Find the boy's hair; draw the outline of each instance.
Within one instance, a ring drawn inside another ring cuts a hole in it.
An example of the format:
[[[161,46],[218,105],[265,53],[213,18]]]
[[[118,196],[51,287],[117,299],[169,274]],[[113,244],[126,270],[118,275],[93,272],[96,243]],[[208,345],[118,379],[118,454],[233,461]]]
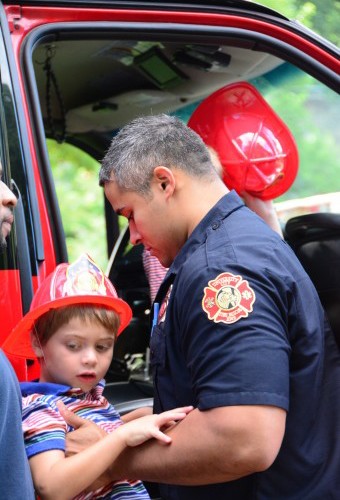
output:
[[[85,304],[83,305],[71,305],[51,310],[44,314],[35,321],[33,331],[42,346],[44,346],[47,342],[58,329],[73,319],[78,318],[86,322],[95,322],[101,325],[108,330],[113,332],[115,340],[117,334],[120,322],[119,316],[115,311],[99,306],[94,306],[90,304]]]
[[[178,118],[164,114],[157,115],[140,117],[135,119],[121,129],[117,135],[113,138],[110,146],[102,162],[99,177],[99,184],[103,186],[112,179],[112,175],[119,188],[124,191],[133,191],[145,197],[150,196],[150,185],[155,166],[180,169],[193,176],[200,177],[211,176],[215,172],[208,149],[198,134],[188,127]]]

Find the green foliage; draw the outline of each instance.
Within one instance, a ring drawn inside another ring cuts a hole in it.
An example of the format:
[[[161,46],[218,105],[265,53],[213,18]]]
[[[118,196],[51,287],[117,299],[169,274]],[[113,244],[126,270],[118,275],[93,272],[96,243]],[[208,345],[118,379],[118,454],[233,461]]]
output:
[[[295,79],[286,64],[282,74],[279,69],[253,81],[268,102],[291,130],[298,146],[300,159],[299,174],[291,189],[276,201],[305,197],[313,194],[340,191],[340,177],[338,173],[338,165],[340,136],[337,95],[302,72],[297,72]],[[63,222],[70,262],[74,260],[85,250],[105,269],[107,261],[103,190],[98,185],[98,162],[80,150],[67,144],[60,145],[49,139],[47,143]],[[339,46],[340,0],[260,0],[256,1],[279,12],[289,18],[297,20]],[[193,104],[176,113],[186,122],[195,108]]]
[[[106,242],[104,212],[104,197],[102,188],[98,184],[98,175],[99,167],[98,162],[82,151],[68,144],[58,144],[54,141],[47,140],[48,149],[64,228],[69,260],[74,261],[82,252],[88,252],[101,267],[105,269],[107,260],[106,251]]]
[[[340,191],[340,179],[338,173],[338,166],[340,134],[336,133],[338,120],[337,103],[338,95],[321,85],[311,77],[292,68],[290,72],[286,67],[285,72],[291,76],[285,81],[281,81],[279,86],[272,85],[273,75],[259,78],[253,82],[280,117],[288,126],[294,137],[298,147],[299,155],[299,169],[298,176],[292,187],[281,197],[277,201],[304,197],[336,191]]]
[[[279,12],[291,19],[295,19],[324,37],[336,45],[340,46],[340,32],[339,28],[340,20],[340,0],[315,0],[311,1],[301,0],[259,0],[255,2],[261,4]]]

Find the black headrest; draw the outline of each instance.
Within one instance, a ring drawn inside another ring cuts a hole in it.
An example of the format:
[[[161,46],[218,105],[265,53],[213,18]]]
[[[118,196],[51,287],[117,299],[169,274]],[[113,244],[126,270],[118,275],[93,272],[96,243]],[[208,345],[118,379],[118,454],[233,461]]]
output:
[[[285,227],[285,235],[288,242],[294,247],[305,243],[309,241],[318,241],[326,239],[337,239],[340,235],[340,214],[328,213],[314,213],[295,217],[288,220]]]
[[[322,213],[315,213],[299,216],[288,220],[285,229],[285,237],[287,241],[293,249],[307,273],[310,277],[319,295],[321,301],[326,311],[333,331],[340,347],[340,214]]]

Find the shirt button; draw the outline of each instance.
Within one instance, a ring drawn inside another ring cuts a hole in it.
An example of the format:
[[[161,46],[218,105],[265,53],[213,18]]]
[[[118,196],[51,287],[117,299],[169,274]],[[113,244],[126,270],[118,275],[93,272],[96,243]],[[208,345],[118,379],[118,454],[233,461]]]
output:
[[[217,222],[212,225],[212,229],[215,230],[219,228],[220,224],[221,223]]]

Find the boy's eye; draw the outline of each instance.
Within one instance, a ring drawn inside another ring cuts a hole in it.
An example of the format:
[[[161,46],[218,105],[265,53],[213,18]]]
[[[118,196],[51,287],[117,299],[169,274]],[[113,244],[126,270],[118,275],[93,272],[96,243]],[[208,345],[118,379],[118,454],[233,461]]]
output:
[[[109,350],[113,347],[113,344],[109,343],[105,344],[97,344],[96,348],[98,352],[105,352]]]
[[[76,350],[80,348],[80,344],[73,342],[68,342],[67,345],[66,345],[68,349],[72,350]]]

